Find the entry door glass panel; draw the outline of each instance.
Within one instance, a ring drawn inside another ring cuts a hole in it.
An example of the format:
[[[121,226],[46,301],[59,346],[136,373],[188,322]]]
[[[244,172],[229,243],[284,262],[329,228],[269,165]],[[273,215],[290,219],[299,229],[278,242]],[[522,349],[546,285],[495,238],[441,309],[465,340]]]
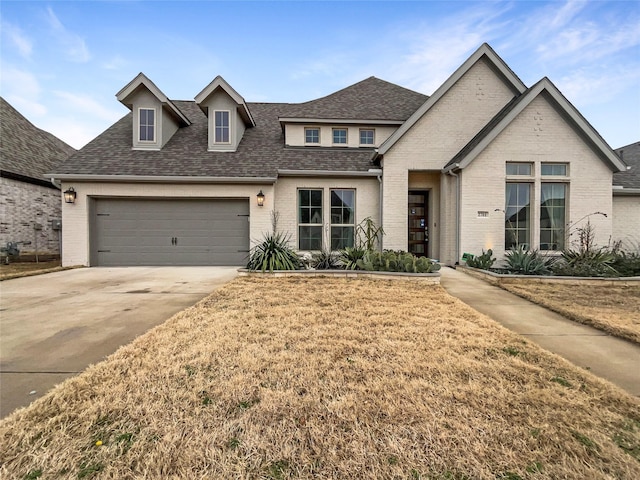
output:
[[[428,191],[410,191],[408,197],[408,252],[418,256],[428,256],[428,251]]]

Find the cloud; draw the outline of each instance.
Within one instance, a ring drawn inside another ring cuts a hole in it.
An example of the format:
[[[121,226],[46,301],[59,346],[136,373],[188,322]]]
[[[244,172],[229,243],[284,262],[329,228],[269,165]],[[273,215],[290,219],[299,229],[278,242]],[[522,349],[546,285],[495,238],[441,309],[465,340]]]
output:
[[[572,103],[582,106],[607,103],[627,91],[631,92],[636,91],[637,86],[640,82],[640,70],[623,66],[613,69],[606,68],[596,70],[584,68],[574,71],[567,75],[560,77],[557,81],[557,86]],[[636,99],[640,98],[636,93]],[[632,97],[628,99],[632,101]]]
[[[47,114],[47,108],[38,100],[42,90],[37,78],[32,73],[7,65],[2,66],[1,88],[3,97],[26,117],[41,117]]]
[[[101,126],[94,123],[88,123],[82,120],[66,116],[57,116],[53,115],[46,118],[38,127],[54,135],[73,147],[77,149],[81,148],[93,139],[105,129]]]
[[[119,70],[126,66],[128,62],[123,58],[119,55],[116,55],[109,60],[103,63],[102,68],[109,70]]]
[[[65,27],[55,14],[51,7],[47,7],[47,20],[59,44],[65,49],[65,53],[68,59],[72,61],[82,63],[87,62],[92,58],[84,39],[78,35],[66,29]]]
[[[21,56],[28,59],[31,55],[33,48],[33,44],[30,38],[23,33],[21,29],[2,20],[1,24],[2,34],[9,43],[13,45]]]
[[[110,103],[105,100],[99,101],[88,95],[55,90],[53,94],[64,102],[66,110],[73,110],[85,114],[90,114],[92,120],[100,119],[109,122],[114,122],[122,116],[122,111],[116,111],[103,106]]]

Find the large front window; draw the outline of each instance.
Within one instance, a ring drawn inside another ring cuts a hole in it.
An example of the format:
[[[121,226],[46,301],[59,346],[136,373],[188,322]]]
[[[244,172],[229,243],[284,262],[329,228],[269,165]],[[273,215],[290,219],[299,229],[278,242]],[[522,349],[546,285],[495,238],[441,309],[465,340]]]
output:
[[[562,183],[541,183],[540,211],[540,250],[563,250],[565,241],[565,213],[566,185]],[[554,173],[556,174],[562,175],[562,173]]]
[[[300,189],[298,192],[298,248],[301,250],[322,250],[323,214],[323,191],[320,189]]]
[[[331,250],[338,250],[354,246],[355,210],[355,190],[349,189],[333,189],[331,192]]]
[[[230,143],[230,111],[214,111],[214,143]]]
[[[528,249],[530,245],[530,201],[531,183],[506,183],[506,190],[505,221],[505,249],[515,248],[522,246]]]
[[[139,141],[155,142],[155,110],[151,109],[139,108]]]

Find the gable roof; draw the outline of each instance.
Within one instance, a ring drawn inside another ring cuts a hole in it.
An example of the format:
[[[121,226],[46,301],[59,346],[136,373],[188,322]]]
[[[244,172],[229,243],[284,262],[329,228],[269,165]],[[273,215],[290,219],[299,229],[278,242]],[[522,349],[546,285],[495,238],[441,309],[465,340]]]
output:
[[[428,98],[394,134],[389,137],[379,149],[378,152],[381,155],[385,154],[420,118],[429,111],[435,103],[482,58],[485,58],[489,63],[511,88],[515,94],[521,94],[526,90],[526,86],[511,69],[497,54],[487,43],[483,43],[432,95]]]
[[[189,120],[167,96],[147,77],[141,72],[116,94],[116,98],[131,110],[132,104],[128,103],[128,99],[140,86],[144,86],[149,92],[157,98],[159,102],[173,114],[179,121],[182,125],[189,125]]]
[[[629,168],[627,171],[614,173],[613,178],[613,185],[616,186],[623,187],[623,189],[640,189],[640,142],[636,142],[617,149],[615,151]]]
[[[207,114],[207,108],[201,104],[219,88],[226,92],[233,101],[238,105],[240,114],[246,124],[255,127],[255,122],[243,97],[234,89],[219,75],[214,78],[214,80],[195,96],[195,100],[199,107]]]
[[[319,99],[297,104],[287,104],[282,113],[281,120],[305,119],[364,120],[374,120],[405,121],[421,105],[425,102],[428,96],[385,81],[372,76],[364,80]]]
[[[26,177],[41,185],[51,186],[50,182],[43,175],[74,153],[75,149],[53,135],[36,127],[7,102],[4,98],[0,97],[0,169],[4,176]]]
[[[599,134],[546,76],[521,95],[510,102],[464,147],[443,168],[444,172],[465,168],[537,97],[544,92],[548,95],[555,105],[560,110],[600,157],[615,172],[626,171],[626,166]]]

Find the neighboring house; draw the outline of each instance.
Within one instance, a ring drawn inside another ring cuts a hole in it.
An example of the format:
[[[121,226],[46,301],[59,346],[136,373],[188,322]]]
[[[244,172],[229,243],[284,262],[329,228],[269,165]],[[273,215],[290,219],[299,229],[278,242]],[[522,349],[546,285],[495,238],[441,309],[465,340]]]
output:
[[[628,171],[613,174],[613,239],[623,241],[623,247],[640,249],[640,141],[615,150],[618,155],[628,166]]]
[[[561,250],[567,242],[569,229],[589,218],[595,226],[598,242],[607,243],[612,233],[612,176],[627,166],[546,77],[528,88],[489,46],[484,44],[430,97],[372,77],[323,98],[299,104],[247,102],[219,76],[190,101],[172,101],[141,73],[115,96],[132,111],[50,174],[66,188],[73,188],[78,195],[74,204],[63,204],[63,262],[67,265],[242,265],[250,248],[271,230],[274,211],[279,231],[290,233],[292,244],[301,252],[352,245],[356,225],[368,217],[384,228],[383,248],[407,250],[455,265],[465,252],[476,253],[491,247],[498,256],[515,243],[548,251]],[[608,214],[588,217],[597,210]]]
[[[5,247],[8,242],[31,242],[31,245],[19,245],[22,254],[35,254],[60,255],[61,199],[59,188],[53,185],[44,175],[77,151],[53,135],[34,126],[5,100],[0,96],[0,246]]]

